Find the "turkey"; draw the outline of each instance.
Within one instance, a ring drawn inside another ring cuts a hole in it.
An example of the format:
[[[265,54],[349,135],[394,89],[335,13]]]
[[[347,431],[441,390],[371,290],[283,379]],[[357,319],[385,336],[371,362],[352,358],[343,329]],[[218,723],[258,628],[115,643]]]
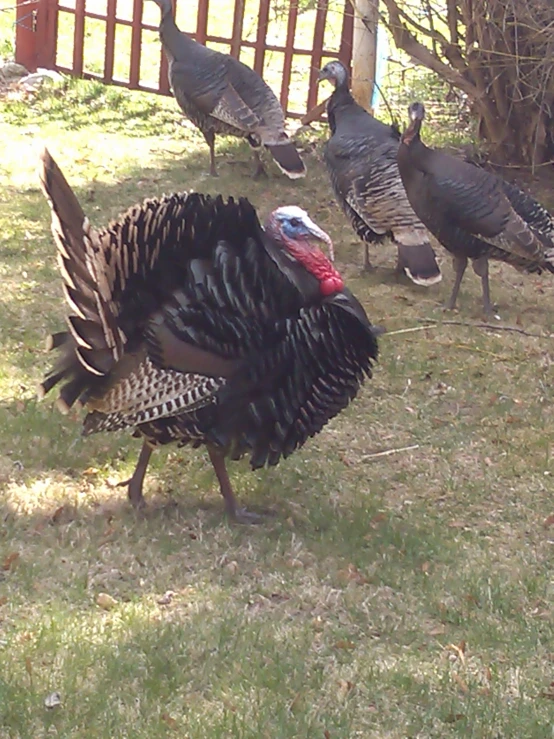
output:
[[[256,72],[231,56],[205,47],[180,31],[175,21],[171,0],[154,0],[161,9],[160,36],[169,64],[169,81],[176,99],[183,112],[201,131],[210,149],[210,171],[213,176],[217,175],[214,150],[216,134],[231,135],[246,138],[254,149],[257,166],[255,176],[265,174],[258,150],[263,145],[269,150],[280,169],[291,178],[304,177],[306,169],[293,143],[286,134],[283,110],[271,89]]]
[[[127,493],[135,507],[144,505],[142,486],[152,448],[172,442],[206,446],[230,517],[247,522],[252,516],[237,509],[224,458],[237,459],[248,453],[252,469],[275,465],[317,433],[354,398],[377,356],[377,329],[369,323],[366,313],[317,244],[326,244],[332,254],[332,241],[298,206],[286,206],[272,212],[262,230],[253,206],[245,199],[226,201],[195,193],[166,196],[136,205],[102,231],[92,227],[54,160],[44,151],[40,173],[41,184],[52,210],[52,225],[69,313],[67,330],[52,335],[47,345],[60,351],[59,359],[38,388],[40,397],[60,384],[57,406],[65,413],[74,405],[85,406],[84,434],[130,428],[143,438],[143,447]]]
[[[554,273],[554,220],[542,206],[515,186],[480,168],[445,153],[429,148],[421,140],[419,131],[426,111],[421,103],[413,103],[409,108],[410,123],[403,134],[398,152],[399,170],[409,199],[419,218],[453,256],[456,276],[452,293],[446,307],[450,309],[455,307],[460,286],[469,258],[473,261],[474,272],[481,277],[484,312],[490,314],[493,310],[490,300],[488,273],[488,259],[495,259],[509,263],[521,271],[541,273],[544,269]]]
[[[441,275],[426,229],[413,212],[400,179],[396,158],[400,135],[396,128],[384,124],[376,119],[355,102],[349,90],[347,69],[340,61],[331,61],[319,71],[318,81],[329,80],[335,88],[327,104],[328,119],[331,135],[324,148],[324,159],[337,200],[358,235],[365,243],[364,268],[370,269],[368,244],[381,242],[387,237],[392,239],[398,250],[398,270],[405,271],[415,284],[428,286],[441,281]]]

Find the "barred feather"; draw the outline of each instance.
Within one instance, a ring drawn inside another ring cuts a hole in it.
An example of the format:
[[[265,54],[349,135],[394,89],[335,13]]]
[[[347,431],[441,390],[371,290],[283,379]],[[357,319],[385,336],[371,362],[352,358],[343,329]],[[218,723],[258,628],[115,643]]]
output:
[[[332,61],[320,73],[320,77],[332,80],[337,86],[328,102],[327,110],[332,134],[324,149],[324,158],[336,198],[360,238],[368,244],[378,243],[389,237],[397,245],[399,265],[415,283],[428,286],[441,281],[441,274],[425,227],[417,217],[408,200],[399,174],[396,158],[399,142],[398,131],[378,121],[354,101],[348,89],[348,77],[346,69],[339,61]]]

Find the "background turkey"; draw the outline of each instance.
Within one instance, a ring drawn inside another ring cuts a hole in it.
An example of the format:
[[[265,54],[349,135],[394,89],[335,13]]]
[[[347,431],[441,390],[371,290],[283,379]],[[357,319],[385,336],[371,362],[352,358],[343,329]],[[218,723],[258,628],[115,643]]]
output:
[[[410,201],[419,218],[454,257],[455,282],[447,307],[454,308],[468,259],[473,259],[473,268],[482,279],[483,307],[487,314],[493,310],[490,300],[488,273],[488,258],[506,262],[523,271],[541,273],[544,269],[554,272],[554,222],[546,210],[530,196],[493,174],[445,153],[429,148],[420,139],[420,129],[426,111],[421,103],[413,103],[409,109],[410,122],[402,137],[402,142],[398,152],[398,163],[403,182]]]
[[[441,275],[426,229],[416,216],[407,198],[398,170],[396,158],[400,135],[396,129],[377,120],[354,101],[348,86],[348,71],[341,62],[331,61],[319,71],[319,80],[328,80],[336,87],[327,104],[329,126],[332,134],[324,149],[324,157],[334,191],[340,206],[349,218],[355,231],[365,243],[364,268],[370,268],[368,244],[381,242],[388,237],[398,246],[398,269],[403,270],[417,284],[429,286],[440,281]]]
[[[69,330],[51,336],[50,347],[61,349],[61,359],[42,382],[41,395],[61,382],[58,405],[65,412],[77,402],[88,409],[83,433],[136,427],[145,439],[137,466],[129,484],[129,497],[135,506],[143,504],[142,486],[152,447],[174,441],[207,446],[229,514],[246,521],[250,517],[237,510],[223,457],[249,454],[252,468],[275,464],[301,446],[354,398],[378,351],[374,332],[361,305],[344,286],[339,274],[314,242],[323,242],[332,250],[330,238],[295,205],[274,210],[263,231],[252,206],[245,200],[226,202],[197,194],[172,196],[143,202],[101,231],[92,228],[67,182],[47,151],[42,159],[41,182],[51,208],[66,299],[70,309]]]
[[[263,145],[269,150],[280,169],[292,178],[305,176],[305,167],[294,145],[285,132],[285,123],[283,111],[276,97],[270,88],[256,72],[231,56],[207,48],[180,31],[175,22],[171,0],[154,0],[161,8],[160,36],[169,64],[169,81],[176,99],[183,112],[202,132],[210,149],[210,173],[216,176],[215,153],[215,134],[233,135],[246,138],[254,149],[257,167],[254,176],[263,175],[264,169],[257,149]]]

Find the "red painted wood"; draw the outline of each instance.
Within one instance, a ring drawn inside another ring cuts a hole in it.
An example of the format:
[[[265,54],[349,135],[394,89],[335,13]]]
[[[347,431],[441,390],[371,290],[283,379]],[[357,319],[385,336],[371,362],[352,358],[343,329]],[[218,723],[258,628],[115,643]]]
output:
[[[36,71],[38,64],[38,49],[37,42],[36,21],[39,5],[39,0],[35,3],[28,5],[23,5],[23,0],[17,0],[16,7],[16,46],[15,61],[25,67],[30,71]]]
[[[292,66],[294,51],[294,44],[298,11],[298,0],[290,0],[289,13],[287,26],[286,47],[284,53],[284,61],[282,82],[281,87],[280,100],[283,110],[287,110]]]
[[[56,55],[57,27],[57,23],[58,15],[57,11],[56,0],[40,0],[36,18],[37,47],[38,47],[38,66],[48,69],[52,69],[55,67]]]
[[[131,45],[130,70],[129,75],[129,81],[132,88],[138,86],[140,82],[140,68],[141,50],[142,26],[143,0],[133,0],[133,19]]]
[[[198,0],[197,31],[196,29],[195,39],[200,43],[205,44],[207,39],[208,14],[209,6],[209,0]],[[227,43],[230,39],[226,39]]]
[[[76,0],[75,13],[74,41],[73,56],[73,74],[78,77],[82,76],[83,70],[84,33],[85,11],[85,0]]]
[[[254,63],[254,70],[261,76],[263,76],[265,52],[266,48],[266,39],[269,20],[270,0],[260,0],[256,39],[254,45],[255,50]],[[244,41],[243,46],[247,45]]]
[[[311,110],[317,102],[317,75],[320,68],[323,54],[323,45],[328,6],[328,0],[319,0],[316,13],[316,17],[314,29],[313,46],[309,81],[309,85],[307,103],[307,109]]]
[[[234,58],[238,59],[240,55],[243,28],[245,4],[244,0],[235,0],[235,3],[233,19],[232,34],[230,48],[230,53]]]
[[[159,84],[154,88],[140,83],[140,53],[142,30],[158,31],[158,25],[142,24],[142,0],[133,0],[133,20],[118,19],[116,13],[116,0],[107,0],[106,14],[85,11],[85,0],[77,0],[75,9],[56,4],[59,0],[37,0],[33,5],[17,7],[18,27],[16,33],[16,59],[29,68],[44,66],[88,78],[99,79],[128,88],[170,94],[167,76],[167,61],[161,53]],[[287,107],[294,55],[311,56],[307,103],[308,116],[313,111],[317,97],[316,77],[323,58],[339,58],[349,66],[351,58],[353,15],[349,0],[345,0],[345,12],[343,16],[340,48],[338,52],[324,48],[324,36],[328,13],[328,0],[318,0],[312,49],[296,48],[294,42],[298,13],[298,0],[290,0],[285,46],[266,43],[271,4],[271,0],[259,0],[259,11],[255,41],[242,40],[245,0],[235,0],[231,37],[208,35],[209,0],[195,0],[198,4],[196,39],[201,43],[211,42],[231,45],[232,54],[238,57],[242,47],[255,49],[254,67],[262,76],[266,50],[284,54],[284,65],[280,93],[280,98],[285,111]],[[83,49],[85,18],[97,19],[106,22],[106,33],[103,76],[83,72]],[[55,64],[57,21],[59,10],[75,15],[74,50],[72,68],[68,69]],[[118,25],[131,27],[131,55],[129,80],[113,80],[113,71],[116,48],[116,29]],[[25,18],[28,10],[36,11],[33,31],[31,14],[26,25]],[[287,115],[298,119],[307,113],[287,111]],[[213,13],[217,4],[213,2],[211,8]],[[194,0],[183,0],[190,3]]]
[[[104,75],[103,79],[106,84],[113,80],[115,41],[116,12],[117,0],[107,0],[106,29],[104,64]]]

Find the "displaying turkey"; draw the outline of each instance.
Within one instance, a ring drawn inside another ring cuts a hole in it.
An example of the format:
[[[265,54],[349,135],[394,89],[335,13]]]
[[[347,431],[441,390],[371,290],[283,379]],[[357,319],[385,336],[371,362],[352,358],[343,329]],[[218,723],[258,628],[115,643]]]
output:
[[[420,139],[420,129],[426,111],[421,103],[413,103],[409,108],[410,122],[403,135],[398,152],[399,168],[408,197],[419,218],[454,257],[455,282],[447,307],[454,308],[463,276],[469,259],[473,261],[474,271],[481,277],[484,311],[489,314],[493,309],[490,300],[488,273],[488,259],[502,260],[522,271],[541,273],[544,269],[554,273],[554,221],[548,212],[532,198],[515,186],[480,168],[445,153],[429,148]]]
[[[161,8],[160,36],[169,64],[169,81],[176,99],[183,112],[201,131],[210,149],[210,170],[212,175],[217,176],[214,150],[216,134],[231,135],[246,138],[254,149],[257,166],[255,176],[265,173],[257,150],[263,145],[269,150],[280,169],[292,179],[305,176],[306,169],[293,143],[286,134],[283,110],[271,89],[255,71],[229,55],[207,48],[180,31],[175,21],[171,0],[154,0]]]
[[[391,238],[398,248],[398,269],[403,270],[417,284],[429,286],[441,281],[441,274],[426,229],[416,216],[407,198],[398,170],[396,158],[400,136],[396,128],[381,123],[355,102],[349,90],[347,69],[340,61],[331,61],[319,71],[318,81],[328,80],[336,87],[327,104],[328,119],[331,135],[324,148],[324,158],[337,200],[358,235],[365,243],[364,268],[370,268],[368,244],[381,242],[386,238]]]
[[[370,324],[362,306],[344,285],[341,277],[316,243],[332,246],[330,238],[296,205],[275,209],[262,230],[253,206],[245,199],[227,201],[198,194],[174,194],[133,207],[102,231],[92,227],[52,157],[46,152],[42,156],[41,183],[52,210],[52,221],[66,301],[69,307],[68,330],[52,335],[48,346],[61,350],[61,358],[38,388],[41,396],[61,383],[57,405],[66,413],[75,403],[87,407],[84,434],[135,427],[144,440],[137,467],[129,483],[129,498],[135,506],[143,505],[142,485],[152,448],[167,443],[206,445],[230,516],[248,521],[249,515],[237,510],[224,459],[237,459],[249,453],[252,469],[276,464],[303,444],[353,400],[377,356],[376,329]]]

